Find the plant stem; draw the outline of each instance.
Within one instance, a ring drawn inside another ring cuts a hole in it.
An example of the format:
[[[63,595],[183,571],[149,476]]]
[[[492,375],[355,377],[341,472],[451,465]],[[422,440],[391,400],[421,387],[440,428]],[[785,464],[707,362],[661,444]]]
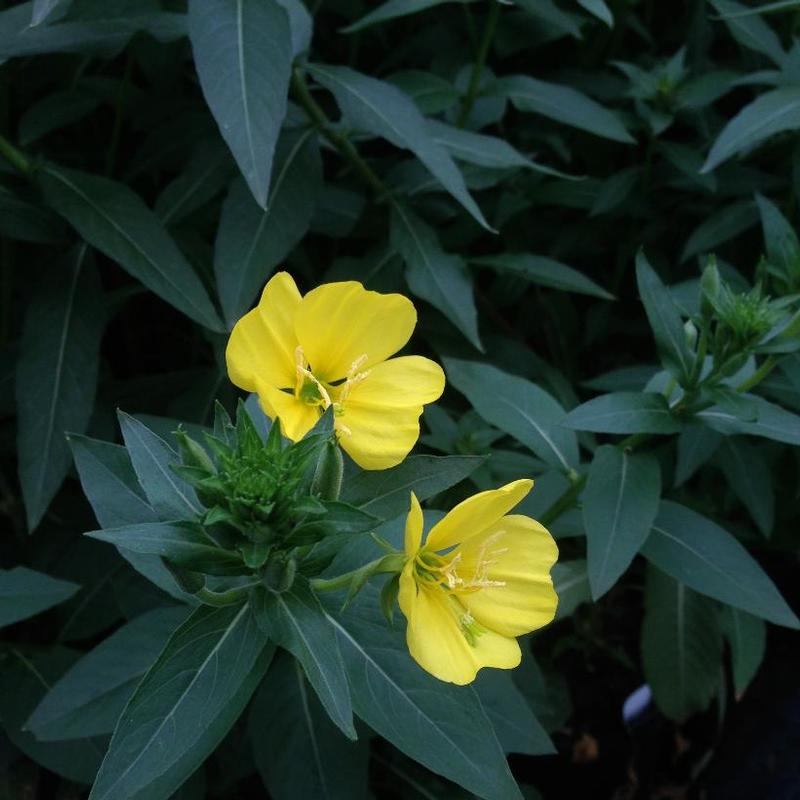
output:
[[[396,573],[401,571],[407,559],[406,554],[399,552],[394,552],[386,556],[383,556],[347,573],[329,579],[319,578],[310,581],[312,587],[316,592],[333,591],[351,586],[354,580],[362,583],[375,574]]]
[[[557,519],[564,513],[571,508],[586,483],[587,477],[585,474],[579,476],[571,485],[540,517],[539,522],[546,527]]]
[[[0,134],[0,153],[19,171],[26,176],[30,174],[32,168],[30,162],[26,156],[16,148],[4,137]]]
[[[261,584],[257,581],[229,589],[221,592],[210,590],[204,587],[194,594],[203,604],[220,607],[237,604],[245,599],[250,590]]]
[[[321,133],[339,152],[342,157],[349,162],[364,181],[376,194],[380,199],[390,194],[387,188],[376,174],[362,158],[350,140],[334,128],[330,120],[314,99],[300,69],[294,68],[291,83],[292,92],[295,98]]]
[[[463,99],[460,113],[457,124],[460,129],[464,126],[474,105],[478,92],[483,70],[494,36],[499,16],[499,5],[498,0],[489,0],[489,10],[482,37],[471,74],[466,94]]]
[[[774,356],[769,355],[762,363],[752,376],[751,376],[736,387],[737,393],[744,393],[753,388],[766,378],[778,363]]]

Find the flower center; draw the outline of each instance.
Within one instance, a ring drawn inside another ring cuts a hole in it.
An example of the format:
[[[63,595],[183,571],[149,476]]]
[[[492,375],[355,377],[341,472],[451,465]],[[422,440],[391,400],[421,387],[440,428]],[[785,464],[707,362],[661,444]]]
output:
[[[508,551],[508,547],[496,547],[497,542],[505,535],[505,531],[500,530],[487,537],[482,544],[473,568],[467,575],[459,574],[459,569],[463,570],[463,552],[456,552],[450,557],[423,548],[416,555],[414,561],[414,573],[417,583],[427,588],[435,587],[446,592],[458,620],[460,629],[470,646],[476,646],[477,638],[486,631],[472,616],[461,600],[461,596],[488,588],[506,586],[506,581],[490,579],[489,574],[492,566],[498,563],[498,556]]]
[[[345,414],[345,404],[353,388],[369,376],[369,369],[359,373],[360,368],[368,361],[368,356],[365,352],[352,363],[343,381],[335,385],[328,384],[322,381],[314,375],[306,359],[302,346],[298,345],[295,350],[296,368],[296,374],[295,397],[305,404],[319,408],[320,414],[333,405],[337,431],[346,435],[352,435],[352,431],[338,419]]]

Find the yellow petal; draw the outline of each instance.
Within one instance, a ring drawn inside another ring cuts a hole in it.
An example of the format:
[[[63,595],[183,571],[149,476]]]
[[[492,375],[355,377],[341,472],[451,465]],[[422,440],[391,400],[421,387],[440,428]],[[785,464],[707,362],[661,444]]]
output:
[[[440,366],[429,359],[417,356],[394,358],[378,364],[370,369],[367,377],[347,391],[344,386],[336,387],[333,392],[334,402],[342,398],[344,390],[348,392],[336,421],[340,444],[363,470],[385,469],[399,464],[409,453],[419,437],[419,419],[425,403],[431,402],[440,396],[444,387],[444,374]]]
[[[354,403],[394,408],[420,406],[437,400],[443,392],[445,383],[445,375],[439,364],[427,358],[419,356],[403,356],[379,363],[370,369],[366,377],[351,388],[347,396],[347,405]]]
[[[480,624],[502,635],[515,637],[539,628],[551,622],[555,614],[558,599],[553,587],[550,571],[558,556],[557,545],[548,531],[533,519],[520,515],[509,515],[499,520],[480,535],[471,537],[453,552],[453,557],[459,557],[457,567],[458,575],[466,582],[482,574],[490,581],[505,584],[458,592],[461,601]]]
[[[316,424],[320,417],[319,408],[302,402],[292,394],[281,390],[263,381],[257,380],[257,390],[261,407],[271,419],[279,418],[283,435],[295,442],[303,438],[308,431]]]
[[[285,272],[279,272],[266,284],[258,305],[239,320],[231,332],[226,351],[226,359],[229,376],[234,384],[248,391],[256,391],[256,378],[278,387],[294,387],[296,382],[295,351],[298,343],[294,330],[294,318],[301,301],[301,296],[291,276]]]
[[[490,630],[486,630],[476,636],[471,645],[462,631],[458,611],[444,589],[437,587],[422,589],[417,586],[413,576],[413,562],[409,562],[401,573],[399,599],[400,607],[408,621],[406,637],[410,653],[422,668],[442,681],[463,685],[473,681],[479,669],[483,667],[510,668],[517,667],[521,659],[521,651],[515,639],[502,636]]]
[[[423,528],[423,516],[421,507],[415,494],[411,491],[411,503],[405,526],[404,548],[406,555],[413,559],[420,547]]]
[[[439,522],[430,530],[424,547],[433,550],[444,550],[482,532],[506,514],[524,498],[533,486],[533,481],[529,479],[521,479],[508,484],[498,489],[481,492],[459,503]]]
[[[339,444],[362,469],[371,470],[381,470],[395,466],[404,460],[415,444],[419,436],[419,417],[422,411],[422,407],[392,409],[383,407],[348,403],[343,413],[335,418],[335,426],[338,433]]]
[[[295,320],[295,330],[313,372],[320,380],[331,382],[344,378],[351,370],[355,362],[365,356],[358,368],[362,370],[386,359],[404,346],[413,332],[417,316],[413,305],[409,299],[399,294],[383,294],[365,290],[359,282],[351,281],[321,285],[304,296]]]

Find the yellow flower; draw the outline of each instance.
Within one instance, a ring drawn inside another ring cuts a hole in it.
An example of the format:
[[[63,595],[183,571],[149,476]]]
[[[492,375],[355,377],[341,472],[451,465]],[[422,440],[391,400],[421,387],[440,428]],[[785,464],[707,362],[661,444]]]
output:
[[[390,357],[406,345],[416,324],[416,312],[410,300],[400,294],[382,294],[367,290],[357,281],[324,284],[301,296],[290,274],[280,271],[267,284],[257,307],[242,317],[233,328],[225,355],[231,382],[245,390],[257,393],[263,410],[271,419],[279,418],[284,435],[297,442],[312,428],[326,408],[333,406],[337,436],[343,449],[364,469],[384,469],[401,463],[419,438],[419,417],[425,404],[438,399],[444,388],[444,372],[437,363],[419,356]]]
[[[444,681],[462,685],[472,682],[481,667],[514,668],[521,662],[521,652],[516,637],[548,624],[556,614],[557,598],[549,572],[559,554],[554,539],[542,525],[527,516],[506,514],[529,493],[534,481],[525,479],[513,482],[499,489],[481,492],[460,503],[432,528],[422,546],[423,513],[413,492],[405,529],[405,553],[408,558],[400,578],[399,604],[408,621],[407,642],[412,657],[428,672]]]

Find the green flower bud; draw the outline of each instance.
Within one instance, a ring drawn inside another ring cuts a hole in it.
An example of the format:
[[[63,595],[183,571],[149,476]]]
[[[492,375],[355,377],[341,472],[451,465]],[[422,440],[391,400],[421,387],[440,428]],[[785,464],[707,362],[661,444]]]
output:
[[[324,444],[318,460],[310,492],[324,500],[334,500],[338,499],[341,489],[343,474],[343,458],[338,445],[334,440],[329,440]]]
[[[686,342],[690,350],[694,350],[698,336],[698,331],[691,319],[685,322],[684,327],[684,334]]]

